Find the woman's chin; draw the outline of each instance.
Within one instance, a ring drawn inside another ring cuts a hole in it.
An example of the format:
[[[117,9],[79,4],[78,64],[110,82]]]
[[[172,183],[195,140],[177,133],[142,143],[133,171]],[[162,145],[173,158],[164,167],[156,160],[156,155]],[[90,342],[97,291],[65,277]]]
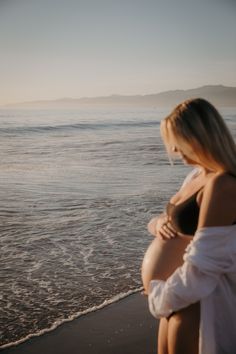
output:
[[[192,160],[186,156],[184,155],[183,154],[182,159],[183,163],[187,165],[194,165],[194,166],[199,164],[195,161],[193,160]]]

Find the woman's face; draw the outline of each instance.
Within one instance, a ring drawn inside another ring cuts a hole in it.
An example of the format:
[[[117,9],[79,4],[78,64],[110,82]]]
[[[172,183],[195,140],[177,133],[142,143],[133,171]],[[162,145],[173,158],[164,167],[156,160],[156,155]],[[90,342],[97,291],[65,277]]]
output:
[[[201,165],[197,155],[196,154],[193,149],[189,144],[185,142],[181,139],[181,140],[176,137],[172,131],[169,127],[168,132],[168,139],[164,139],[167,140],[167,145],[171,154],[172,155],[181,158],[185,164],[194,165]]]
[[[198,164],[197,159],[194,159],[189,157],[180,150],[179,149],[179,153],[178,151],[180,157],[185,164],[190,165],[199,165],[199,162]]]

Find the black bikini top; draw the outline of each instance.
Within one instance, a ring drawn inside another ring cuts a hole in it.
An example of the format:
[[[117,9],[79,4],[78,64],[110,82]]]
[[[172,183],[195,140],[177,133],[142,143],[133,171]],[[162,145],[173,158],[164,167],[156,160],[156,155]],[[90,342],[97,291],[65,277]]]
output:
[[[200,191],[203,187],[202,187],[190,197],[181,203],[177,204],[177,205],[170,203],[167,204],[166,211],[168,216],[171,220],[171,222],[176,230],[181,233],[188,235],[194,235],[197,229],[199,214],[200,209],[197,203],[197,196]],[[236,224],[236,220],[235,222],[232,224]]]
[[[199,215],[199,211],[200,209],[197,203],[197,196],[200,191],[202,188],[199,190],[183,202],[176,205],[171,203],[168,203],[166,209],[167,215],[169,216],[174,227],[178,232],[189,235],[194,235],[197,229]]]

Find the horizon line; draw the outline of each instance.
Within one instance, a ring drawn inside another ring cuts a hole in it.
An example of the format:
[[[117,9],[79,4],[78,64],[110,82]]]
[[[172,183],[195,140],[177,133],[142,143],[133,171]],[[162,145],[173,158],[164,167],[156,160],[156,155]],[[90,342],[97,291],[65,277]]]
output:
[[[231,88],[236,88],[236,86],[228,86],[221,84],[204,84],[204,85],[192,88],[184,89],[179,88],[177,89],[171,89],[158,92],[155,92],[147,94],[120,94],[116,93],[99,96],[90,96],[72,97],[68,97],[41,99],[36,99],[28,101],[21,101],[13,102],[2,104],[0,104],[0,107],[5,107],[14,105],[31,104],[37,103],[57,101],[68,100],[73,100],[94,99],[102,98],[119,97],[143,97],[147,96],[158,95],[163,93],[181,91],[185,92],[186,91],[209,87],[210,88],[214,87]]]

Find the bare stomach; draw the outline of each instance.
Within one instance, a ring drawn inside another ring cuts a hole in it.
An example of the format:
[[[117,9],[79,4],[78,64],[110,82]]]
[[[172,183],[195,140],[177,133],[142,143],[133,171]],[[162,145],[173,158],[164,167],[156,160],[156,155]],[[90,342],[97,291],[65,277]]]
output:
[[[183,264],[183,256],[184,252],[192,237],[188,236],[178,236],[174,238],[167,240],[163,240],[156,236],[148,248],[145,254],[143,259],[141,272],[143,284],[145,290],[147,293],[149,282],[153,279],[166,280],[177,268]]]

